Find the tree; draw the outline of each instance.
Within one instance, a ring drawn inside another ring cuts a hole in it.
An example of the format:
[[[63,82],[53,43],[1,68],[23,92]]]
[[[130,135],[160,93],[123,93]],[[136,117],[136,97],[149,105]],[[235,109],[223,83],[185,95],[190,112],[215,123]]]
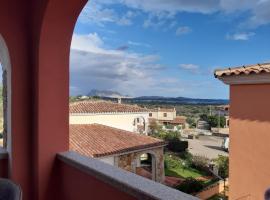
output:
[[[194,118],[188,117],[186,120],[190,127],[191,128],[195,128],[196,127],[196,123]]]
[[[207,168],[208,170],[209,159],[207,157],[198,155],[193,155],[192,158],[192,166],[197,169],[200,170],[206,171]]]
[[[206,114],[201,114],[200,117],[200,119],[204,121],[208,121],[208,115]]]
[[[180,139],[181,135],[180,134],[178,131],[168,131],[165,136],[164,139],[165,140],[167,141],[175,139]]]
[[[224,116],[220,116],[217,115],[213,116],[208,116],[208,118],[207,122],[209,123],[210,127],[216,127],[220,126],[222,128],[225,126],[226,122],[226,120]]]
[[[229,160],[228,156],[219,155],[218,158],[217,157],[214,161],[216,165],[218,168],[218,175],[222,178],[224,179],[228,177],[229,173]]]
[[[156,120],[152,120],[154,121],[150,121],[149,126],[150,132],[153,134],[160,132],[162,129],[162,127],[158,124]]]

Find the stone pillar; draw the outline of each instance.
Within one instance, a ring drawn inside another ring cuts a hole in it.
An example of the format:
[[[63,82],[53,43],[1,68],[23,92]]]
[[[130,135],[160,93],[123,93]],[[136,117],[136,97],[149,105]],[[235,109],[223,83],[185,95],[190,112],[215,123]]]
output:
[[[156,181],[162,183],[163,183],[165,178],[164,167],[164,151],[163,147],[159,147],[161,148],[158,148],[152,151],[156,152],[155,153],[155,156],[154,154],[156,161],[156,171],[155,169],[156,175]]]

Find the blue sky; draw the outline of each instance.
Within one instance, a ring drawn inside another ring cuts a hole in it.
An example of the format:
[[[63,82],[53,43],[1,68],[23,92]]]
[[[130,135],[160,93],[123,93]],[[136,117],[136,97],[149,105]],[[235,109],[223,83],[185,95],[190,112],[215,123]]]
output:
[[[244,1],[226,0],[150,0],[146,1],[140,0],[92,0],[86,5],[79,18],[74,31],[71,49],[71,72],[70,91],[71,95],[86,94],[92,89],[109,90],[117,91],[123,94],[133,96],[143,96],[147,95],[170,96],[174,97],[179,96],[201,98],[229,98],[228,87],[213,77],[213,70],[218,68],[265,62],[270,61],[270,11],[270,0],[248,0]]]

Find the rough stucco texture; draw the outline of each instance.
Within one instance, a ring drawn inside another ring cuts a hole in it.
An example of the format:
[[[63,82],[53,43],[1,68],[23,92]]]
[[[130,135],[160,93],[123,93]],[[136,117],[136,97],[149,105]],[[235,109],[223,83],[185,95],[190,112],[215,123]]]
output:
[[[230,172],[229,176],[230,186],[229,194],[231,199],[244,199],[255,200],[264,199],[264,193],[270,186],[270,147],[269,143],[270,139],[270,84],[266,84],[264,85],[233,85],[230,89],[231,100],[230,104]]]

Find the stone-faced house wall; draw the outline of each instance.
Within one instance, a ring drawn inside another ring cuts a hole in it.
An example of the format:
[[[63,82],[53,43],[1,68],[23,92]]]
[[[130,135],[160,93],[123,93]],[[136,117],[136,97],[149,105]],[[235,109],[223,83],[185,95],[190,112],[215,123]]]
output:
[[[138,161],[138,160],[142,154],[146,154],[147,153],[151,154],[153,160],[154,158],[155,160],[156,161],[151,163],[155,163],[155,166],[152,166],[152,173],[154,173],[154,181],[161,182],[161,184],[164,180],[165,175],[164,172],[164,151],[163,147],[159,147],[154,149],[131,153],[115,157],[115,162],[117,166],[125,170],[129,171],[133,173],[136,173],[136,169]]]

